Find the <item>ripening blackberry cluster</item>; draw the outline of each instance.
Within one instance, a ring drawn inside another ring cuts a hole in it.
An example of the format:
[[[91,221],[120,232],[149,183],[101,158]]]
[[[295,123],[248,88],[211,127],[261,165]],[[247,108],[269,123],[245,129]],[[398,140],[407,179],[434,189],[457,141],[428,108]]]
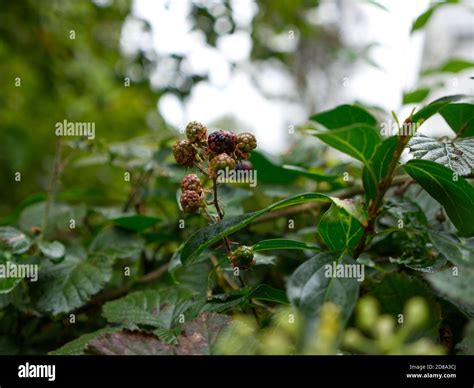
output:
[[[206,126],[196,121],[191,121],[186,128],[186,139],[179,141],[173,145],[173,154],[177,163],[186,167],[194,167],[215,184],[219,171],[226,170],[251,170],[253,165],[248,161],[251,151],[257,147],[256,137],[250,133],[236,134],[230,131],[218,130],[209,134]],[[181,190],[180,203],[183,211],[187,213],[195,213],[203,209],[203,214],[211,218],[206,209],[207,205],[206,196],[211,191],[205,189],[200,178],[192,173],[185,176],[181,183]],[[243,269],[248,269],[255,264],[252,247],[241,246],[229,253],[229,258],[234,266]],[[212,202],[215,206],[220,207],[215,197]]]
[[[236,134],[230,131],[218,130],[209,134],[206,126],[196,121],[191,121],[186,128],[186,135],[187,139],[181,140],[173,145],[173,152],[176,162],[181,165],[188,167],[195,167],[206,175],[212,179],[216,179],[219,171],[224,170],[251,170],[251,165],[248,159],[251,151],[257,147],[256,137],[250,133],[246,133]],[[180,198],[180,202],[183,210],[188,213],[193,213],[206,206],[204,198],[206,192],[198,176],[194,174],[190,174],[184,177],[181,185],[182,193]]]

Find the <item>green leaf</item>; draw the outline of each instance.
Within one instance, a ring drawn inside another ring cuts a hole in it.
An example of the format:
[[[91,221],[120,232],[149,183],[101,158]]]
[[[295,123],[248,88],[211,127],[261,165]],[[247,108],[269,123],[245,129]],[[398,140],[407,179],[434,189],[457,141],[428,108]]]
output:
[[[11,260],[7,259],[4,255],[0,253],[0,269],[1,267],[0,276],[0,295],[4,295],[9,293],[22,281],[23,277],[15,277],[7,276],[8,266],[16,266],[17,270],[19,264],[15,260]]]
[[[333,253],[319,253],[298,267],[288,280],[287,289],[288,298],[292,304],[301,309],[304,314],[310,317],[316,317],[319,313],[321,306],[325,303],[330,302],[340,307],[341,311],[341,320],[345,324],[349,318],[357,301],[359,290],[359,283],[354,277],[329,277],[329,270],[335,265],[350,265],[354,267],[355,263],[351,258]],[[342,268],[351,268],[349,267],[339,267]]]
[[[390,315],[397,317],[404,312],[404,308],[407,301],[416,296],[422,296],[428,304],[430,312],[426,326],[419,336],[429,336],[437,341],[439,334],[439,326],[441,322],[441,315],[440,306],[436,303],[431,290],[424,282],[417,277],[411,277],[404,273],[388,273],[378,281],[373,280],[369,281],[369,291],[379,302],[381,313]]]
[[[314,245],[310,245],[300,241],[285,239],[271,239],[267,240],[263,240],[255,244],[254,244],[252,248],[254,252],[272,250],[288,249],[293,250],[311,250],[320,251],[320,247]]]
[[[451,103],[457,101],[461,100],[469,96],[465,95],[453,95],[449,96],[443,97],[432,102],[425,106],[413,115],[412,120],[413,123],[420,124],[422,123],[432,116],[437,113],[446,106]]]
[[[274,288],[265,284],[260,284],[250,291],[247,296],[248,299],[254,299],[261,300],[278,303],[283,304],[290,304],[287,297],[285,291]]]
[[[429,160],[440,164],[448,168],[462,176],[466,176],[471,174],[474,167],[474,138],[468,138],[455,141],[441,141],[417,133],[409,142],[408,146],[411,153],[415,159]]]
[[[474,68],[474,62],[469,61],[463,59],[455,58],[449,60],[445,63],[439,67],[425,70],[422,73],[422,75],[428,75],[436,73],[446,72],[453,73],[458,73],[469,68]]]
[[[63,244],[57,241],[55,241],[51,242],[43,240],[38,241],[38,246],[41,252],[48,258],[54,260],[58,260],[62,259],[65,255],[66,254],[66,250]]]
[[[392,160],[397,146],[398,138],[397,136],[393,136],[386,139],[378,145],[374,154],[369,163],[370,167],[369,168],[365,167],[363,171],[363,177],[362,175],[367,204],[371,200],[375,199],[378,185],[382,178],[386,177],[390,163]],[[373,172],[373,176],[369,172],[370,168]]]
[[[430,88],[421,88],[408,92],[404,93],[403,98],[403,105],[417,103],[421,102],[426,99],[430,92]]]
[[[8,226],[4,227],[0,227],[0,247],[4,246],[8,249],[14,254],[21,254],[26,252],[31,247],[32,243],[31,239],[18,229]]]
[[[326,211],[320,220],[318,227],[318,231],[325,242],[331,250],[335,251],[347,248],[354,248],[360,240],[363,234],[363,229],[359,221],[354,217],[350,215],[347,211],[333,203],[328,211]]]
[[[455,302],[472,307],[474,307],[474,269],[467,267],[457,267],[455,268],[449,268],[433,274],[429,274],[427,278],[434,288],[438,290],[442,295]]]
[[[440,114],[455,133],[461,138],[470,137],[474,136],[474,104],[462,103],[453,103],[445,106],[440,110]]]
[[[116,228],[106,228],[96,235],[89,248],[91,252],[101,253],[119,258],[138,258],[145,244],[144,239],[134,233],[129,232]]]
[[[48,353],[50,355],[64,356],[73,355],[85,355],[84,350],[87,344],[94,339],[103,335],[104,334],[117,332],[122,330],[122,327],[117,327],[111,328],[107,327],[91,333],[87,333],[55,350]]]
[[[141,332],[126,330],[114,333],[107,333],[91,341],[87,348],[87,353],[106,355],[209,355],[214,354],[214,349],[216,341],[221,331],[227,327],[231,321],[230,317],[226,315],[211,313],[204,313],[193,321],[184,324],[182,333],[177,337],[175,345],[162,341],[154,335]]]
[[[433,246],[451,262],[458,266],[465,266],[474,267],[474,247],[469,246],[465,241],[449,233],[445,232],[431,231],[429,231],[429,236]]]
[[[48,227],[46,231],[42,231],[43,235],[48,235],[50,232],[64,230],[70,230],[70,220],[74,219],[76,223],[76,228],[77,228],[83,225],[83,220],[86,215],[86,207],[84,204],[75,206],[71,206],[67,204],[56,202],[49,211],[48,222]],[[19,225],[22,230],[30,230],[35,227],[42,227],[44,219],[46,202],[39,202],[25,208],[20,214]]]
[[[258,171],[258,180],[260,183],[277,184],[284,184],[292,182],[301,177],[308,178],[316,182],[329,181],[334,181],[340,177],[333,175],[328,175],[318,172],[312,170],[308,170],[298,166],[284,165],[280,159],[267,153],[260,151],[253,151],[250,160],[254,170]]]
[[[68,252],[64,260],[59,265],[52,262],[46,262],[40,269],[38,277],[39,281],[35,284],[34,291],[36,298],[36,305],[42,311],[50,312],[55,315],[71,311],[82,306],[88,302],[91,296],[100,291],[110,279],[112,274],[112,266],[113,260],[105,255],[97,254],[86,257],[84,252]]]
[[[187,241],[184,245],[181,254],[181,260],[184,265],[192,264],[206,248],[221,240],[225,237],[243,228],[252,222],[265,214],[275,210],[290,206],[308,202],[329,202],[330,200],[326,195],[315,193],[306,193],[290,197],[275,203],[265,208],[255,212],[249,213],[234,217],[225,219],[221,222],[216,224],[210,225],[194,233]]]
[[[150,227],[155,225],[161,221],[159,218],[142,215],[138,215],[125,216],[116,218],[111,220],[114,224],[128,230],[140,232]]]
[[[299,166],[287,165],[286,164],[281,167],[286,171],[289,172],[293,172],[299,177],[305,177],[310,179],[316,182],[326,182],[333,181],[339,178],[339,176],[332,175],[327,175],[315,172],[316,171],[306,169]]]
[[[436,10],[443,6],[450,4],[455,4],[459,2],[459,0],[447,0],[445,1],[439,1],[435,3],[426,11],[422,14],[414,21],[412,25],[411,31],[413,34],[413,32],[423,28],[429,21],[433,15]]]
[[[415,180],[434,198],[443,205],[449,218],[458,229],[460,234],[464,236],[474,236],[474,206],[474,188],[463,178],[459,176],[457,180],[453,180],[453,171],[435,162],[424,160],[411,160],[403,166],[406,172]]]
[[[368,126],[375,126],[377,123],[376,119],[369,113],[361,107],[354,105],[342,105],[333,109],[310,116],[311,121],[317,122],[327,128],[332,130],[354,125],[357,124],[365,124]]]
[[[132,293],[120,299],[106,303],[103,307],[103,316],[111,323],[120,323],[124,325],[136,324],[168,329],[177,324],[180,315],[185,313],[195,302],[189,293],[179,292],[175,290],[166,291],[150,290]]]
[[[312,134],[321,140],[332,147],[355,158],[363,163],[370,170],[369,160],[370,160],[377,146],[381,141],[380,136],[376,128],[370,126],[359,124],[323,132],[318,131]]]

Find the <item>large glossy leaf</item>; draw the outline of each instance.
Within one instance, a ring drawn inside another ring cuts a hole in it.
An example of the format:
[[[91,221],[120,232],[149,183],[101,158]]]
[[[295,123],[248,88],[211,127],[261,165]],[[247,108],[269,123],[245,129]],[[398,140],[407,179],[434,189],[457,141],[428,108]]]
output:
[[[456,181],[453,178],[453,172],[449,169],[435,162],[423,160],[412,160],[404,165],[405,171],[414,179],[434,198],[443,205],[449,218],[458,229],[460,234],[466,236],[473,236],[474,234],[474,203],[474,188],[463,178],[459,176]]]
[[[40,240],[38,243],[38,246],[40,250],[44,255],[50,259],[54,260],[58,260],[62,259],[65,255],[66,254],[66,250],[63,244],[57,241],[52,242],[44,240]]]
[[[16,269],[18,264],[15,260],[8,260],[0,251],[0,264],[1,268],[0,273],[0,295],[4,295],[9,293],[21,282],[23,278],[18,276],[14,277],[8,274],[8,266],[15,266]]]
[[[135,215],[131,215],[118,217],[111,220],[114,224],[128,230],[135,231],[142,231],[154,225],[155,225],[161,221],[159,218],[137,214]]]
[[[403,96],[403,104],[410,104],[417,103],[421,102],[426,99],[430,92],[430,88],[418,88],[420,89],[413,90],[409,92],[406,92]]]
[[[378,131],[375,127],[360,124],[356,124],[350,126],[328,131],[317,131],[312,133],[321,140],[332,147],[355,158],[363,163],[367,166],[369,166],[369,162],[377,146],[381,141]]]
[[[446,232],[441,232],[430,230],[429,233],[430,239],[434,247],[451,262],[456,265],[474,267],[474,246],[470,246],[465,240]]]
[[[261,151],[253,151],[251,157],[251,162],[254,170],[258,171],[258,180],[260,183],[277,184],[284,184],[289,183],[300,177],[308,178],[317,182],[328,181],[333,181],[339,178],[338,176],[325,174],[319,171],[308,170],[298,166],[284,165],[279,158]]]
[[[411,32],[413,32],[423,28],[429,21],[435,12],[436,10],[445,5],[458,3],[460,1],[458,0],[448,0],[444,1],[438,1],[433,3],[428,9],[428,10],[423,13],[414,21],[412,25]]]
[[[352,312],[358,297],[359,287],[359,283],[355,278],[349,277],[332,277],[326,276],[328,267],[335,264],[350,265],[356,265],[352,259],[333,253],[320,253],[300,265],[291,276],[288,281],[287,286],[287,294],[291,303],[299,308],[306,315],[310,317],[316,317],[319,313],[321,306],[325,303],[330,302],[340,307],[341,311],[341,318],[344,323],[348,320]]]
[[[368,112],[359,106],[353,105],[342,105],[333,109],[310,116],[310,120],[317,122],[327,128],[332,130],[357,124],[365,124],[369,126],[375,126],[377,122],[375,118]]]
[[[266,301],[283,304],[288,304],[289,302],[285,291],[274,288],[265,284],[260,284],[248,292],[247,297],[249,299],[253,299]]]
[[[463,59],[455,58],[449,60],[439,67],[433,68],[428,69],[422,72],[422,75],[427,75],[437,73],[441,73],[445,72],[452,73],[458,73],[469,68],[474,68],[474,62],[468,61]]]
[[[272,250],[289,250],[287,249],[294,250],[311,250],[320,251],[320,247],[313,245],[308,244],[304,242],[300,241],[285,239],[272,239],[268,240],[263,240],[253,245],[253,252]]]
[[[423,297],[429,306],[429,316],[428,321],[422,334],[428,335],[434,339],[437,339],[439,335],[439,326],[441,322],[441,315],[440,308],[433,296],[432,291],[425,283],[416,277],[411,277],[403,273],[388,273],[382,277],[379,281],[371,280],[369,283],[369,290],[377,299],[380,305],[381,313],[388,314],[396,317],[403,312],[406,302],[412,298],[418,296]]]
[[[0,227],[0,250],[2,246],[10,250],[14,254],[18,254],[25,253],[31,247],[32,243],[31,239],[18,229],[8,226],[4,227]]]
[[[62,356],[73,355],[81,355],[85,354],[84,350],[87,344],[95,338],[99,337],[107,333],[111,333],[120,331],[124,328],[120,327],[108,327],[98,330],[94,332],[85,334],[74,340],[53,351],[52,351],[47,354],[54,355]]]
[[[446,96],[438,99],[432,102],[425,106],[413,115],[412,120],[413,123],[419,124],[425,121],[432,116],[437,113],[443,108],[449,104],[453,102],[461,100],[469,96],[465,95],[453,95],[449,96]]]
[[[461,138],[474,136],[474,104],[462,103],[455,103],[447,105],[440,110],[441,115],[455,133]]]
[[[421,134],[417,134],[409,141],[409,149],[414,158],[433,161],[451,169],[461,176],[466,176],[471,174],[474,167],[474,138],[468,138],[455,141],[441,141]]]
[[[309,202],[329,202],[330,198],[322,194],[314,193],[307,193],[293,196],[275,203],[261,210],[243,215],[225,219],[221,223],[210,225],[194,233],[188,240],[183,247],[181,254],[181,260],[183,264],[192,264],[200,254],[209,246],[219,241],[223,238],[243,228],[263,215],[272,211],[294,205]]]
[[[369,167],[364,167],[362,179],[363,181],[367,203],[371,200],[375,199],[378,185],[382,178],[386,177],[390,162],[393,160],[395,149],[396,151],[398,136],[393,136],[386,139],[378,145],[374,154],[369,163]],[[374,174],[370,174],[369,170],[372,170]]]
[[[65,259],[59,264],[55,264],[51,262],[46,262],[40,269],[38,277],[38,283],[35,287],[34,291],[36,298],[36,305],[41,311],[45,311],[57,314],[68,312],[82,306],[89,301],[90,297],[100,291],[110,279],[112,274],[113,259],[102,254],[96,254],[86,257],[85,252],[75,252],[73,253],[67,253]]]
[[[474,269],[467,267],[457,267],[456,269],[450,268],[444,270],[427,276],[428,280],[441,294],[454,302],[469,306],[474,307]]]
[[[474,355],[474,319],[471,319],[468,324],[465,330],[465,334],[464,338],[456,347],[457,351],[458,349],[459,354],[468,355]]]
[[[164,328],[168,329],[177,324],[181,314],[185,317],[185,313],[195,302],[189,293],[181,292],[174,290],[167,291],[147,290],[132,293],[120,299],[106,303],[103,308],[103,315],[110,323],[121,323],[125,325],[133,324],[151,326],[158,328]]]
[[[352,216],[344,209],[333,203],[328,211],[322,216],[318,226],[318,231],[326,244],[332,251],[348,248],[354,248],[360,240],[363,234],[363,229],[360,223],[356,218]]]

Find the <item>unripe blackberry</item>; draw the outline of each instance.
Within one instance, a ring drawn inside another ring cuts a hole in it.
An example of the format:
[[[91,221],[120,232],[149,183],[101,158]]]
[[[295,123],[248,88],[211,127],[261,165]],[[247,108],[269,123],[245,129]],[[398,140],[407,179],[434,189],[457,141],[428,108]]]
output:
[[[216,156],[212,159],[211,160],[209,164],[209,171],[212,176],[213,176],[217,175],[218,171],[224,170],[227,168],[230,170],[234,170],[236,166],[236,161],[231,157],[225,153],[223,153]]]
[[[191,143],[201,144],[205,143],[207,136],[207,127],[204,125],[196,121],[191,121],[186,127],[186,135],[189,141],[193,142]]]
[[[202,184],[198,176],[194,174],[189,174],[182,179],[181,184],[181,188],[183,192],[188,191],[194,191],[201,195],[203,190],[202,188]]]
[[[242,133],[237,136],[237,148],[242,152],[248,153],[255,149],[257,147],[257,143],[256,139],[254,135],[250,133]]]
[[[208,146],[211,151],[217,154],[227,153],[228,154],[232,154],[235,150],[237,141],[237,137],[234,133],[227,131],[221,130],[211,133],[208,137]]]
[[[196,191],[192,191],[188,190],[183,192],[182,193],[180,197],[180,203],[184,212],[189,213],[194,213],[202,206],[203,202],[201,197]]]
[[[181,165],[188,166],[193,166],[197,151],[189,140],[181,140],[173,145],[173,153],[177,163]]]
[[[255,264],[254,253],[251,247],[247,246],[240,246],[230,253],[229,257],[234,267],[237,267],[244,270],[249,269]]]

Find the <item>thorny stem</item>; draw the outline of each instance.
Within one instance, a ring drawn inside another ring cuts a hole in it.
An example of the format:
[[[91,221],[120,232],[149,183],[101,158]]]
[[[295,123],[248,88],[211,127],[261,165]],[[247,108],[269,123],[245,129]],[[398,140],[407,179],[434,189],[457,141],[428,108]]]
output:
[[[223,220],[224,215],[220,206],[218,202],[218,197],[217,180],[214,176],[212,179],[213,187],[213,202],[219,217],[219,222]],[[260,320],[255,308],[253,307],[252,306],[251,310],[254,316],[258,326],[260,326]],[[231,251],[230,243],[227,237],[224,237],[223,240],[226,247],[227,252],[230,253]],[[241,277],[240,273],[238,277],[242,287],[246,286],[245,282],[242,276]]]
[[[375,199],[370,202],[368,210],[367,223],[364,227],[364,233],[355,249],[353,253],[353,258],[357,259],[362,252],[367,248],[369,241],[375,230],[375,223],[380,213],[382,202],[387,191],[391,187],[396,167],[403,152],[411,137],[408,131],[400,130],[398,141],[393,157],[388,167],[387,173],[383,179],[379,182]],[[413,124],[411,120],[411,114],[410,117],[406,119],[401,129],[407,129]]]

